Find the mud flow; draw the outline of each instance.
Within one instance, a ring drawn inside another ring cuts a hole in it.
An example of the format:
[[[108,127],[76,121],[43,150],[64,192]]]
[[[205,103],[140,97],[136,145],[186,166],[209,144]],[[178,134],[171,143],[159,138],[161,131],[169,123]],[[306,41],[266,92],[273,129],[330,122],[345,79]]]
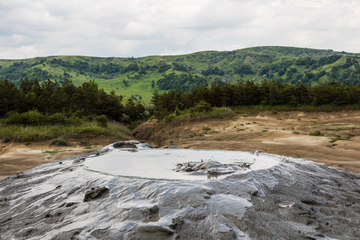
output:
[[[360,176],[346,170],[333,168],[307,160],[259,152],[182,149],[159,149],[134,141],[126,141],[109,145],[97,151],[50,162],[12,176],[0,178],[0,239],[34,240],[63,239],[89,239],[93,240],[114,239],[155,239],[159,240],[218,239],[238,240],[259,239],[360,239]]]

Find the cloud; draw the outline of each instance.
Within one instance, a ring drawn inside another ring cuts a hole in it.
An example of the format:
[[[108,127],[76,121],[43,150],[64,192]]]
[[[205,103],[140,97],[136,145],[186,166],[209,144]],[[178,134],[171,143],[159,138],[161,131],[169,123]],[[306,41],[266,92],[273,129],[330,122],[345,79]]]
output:
[[[289,0],[182,0],[145,0],[124,1],[108,0],[103,1],[87,0],[38,0],[24,1],[20,0],[4,1],[0,1],[0,58],[24,58],[54,55],[82,55],[123,57],[168,54],[180,54],[206,50],[232,50],[246,47],[270,45],[289,46],[342,50],[353,52],[360,52],[360,2],[347,0],[305,0],[301,1]]]

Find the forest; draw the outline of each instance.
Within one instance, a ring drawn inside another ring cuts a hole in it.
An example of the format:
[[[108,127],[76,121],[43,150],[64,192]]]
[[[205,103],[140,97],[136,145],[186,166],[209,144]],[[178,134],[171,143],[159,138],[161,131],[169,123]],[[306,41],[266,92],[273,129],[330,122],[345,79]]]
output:
[[[19,87],[8,80],[0,80],[0,119],[10,115],[23,113],[34,110],[40,113],[51,116],[57,113],[66,113],[69,117],[73,115],[80,117],[86,116],[90,117],[104,115],[109,119],[121,122],[130,122],[135,120],[144,119],[155,113],[159,116],[179,110],[193,109],[201,100],[211,107],[229,107],[259,105],[288,105],[295,108],[302,105],[311,105],[315,106],[329,104],[339,106],[343,105],[360,104],[360,84],[346,84],[333,81],[313,86],[301,83],[296,85],[265,79],[259,84],[251,80],[244,81],[240,80],[235,83],[229,83],[221,84],[214,81],[210,86],[204,85],[184,91],[187,81],[199,81],[204,80],[183,74],[179,79],[170,79],[175,76],[170,74],[169,79],[158,80],[166,87],[170,83],[179,83],[167,87],[168,92],[160,93],[155,89],[152,99],[152,104],[145,105],[133,98],[125,98],[120,95],[116,95],[114,91],[107,93],[102,89],[98,87],[97,83],[93,80],[84,83],[78,87],[74,86],[71,80],[65,80],[63,84],[58,84],[48,80],[41,83],[37,80],[31,80],[27,78],[21,79]]]
[[[166,93],[160,94],[155,91],[152,102],[155,106],[155,114],[158,116],[164,116],[164,113],[171,113],[177,110],[184,110],[193,108],[201,102],[204,104],[209,104],[209,107],[228,107],[258,105],[269,106],[278,105],[288,105],[296,109],[297,106],[306,105],[312,105],[316,106],[320,105],[331,104],[337,106],[355,104],[360,104],[360,84],[351,84],[338,83],[334,81],[328,83],[320,84],[313,86],[303,84],[295,85],[272,80],[268,80],[264,79],[259,85],[250,80],[244,81],[240,80],[234,84],[228,82],[222,86],[219,84],[213,84],[209,87],[204,86],[197,88],[190,92],[181,92],[179,88],[172,90]]]
[[[157,84],[161,91],[162,90],[169,90],[179,88],[181,92],[190,92],[194,89],[201,86],[207,86],[208,84],[205,78],[201,76],[188,74],[175,75],[174,73],[170,73],[172,74],[165,75],[157,81]]]
[[[50,116],[54,115],[60,117],[59,113],[62,113],[60,121],[57,117],[50,118],[46,118],[49,123],[56,123],[65,121],[65,118],[78,117],[94,117],[104,115],[109,119],[121,122],[128,122],[135,119],[141,119],[151,114],[147,111],[142,103],[129,99],[124,102],[123,96],[117,96],[114,92],[106,93],[103,89],[99,89],[97,84],[94,80],[84,83],[78,87],[74,86],[71,80],[65,80],[63,84],[57,84],[48,79],[40,84],[38,80],[32,80],[25,78],[20,80],[19,88],[8,80],[0,80],[0,118],[9,117],[15,115],[20,118],[19,114],[34,111],[38,112],[46,116]],[[39,124],[33,123],[31,119],[26,118],[26,120],[22,119],[11,123],[24,124]]]

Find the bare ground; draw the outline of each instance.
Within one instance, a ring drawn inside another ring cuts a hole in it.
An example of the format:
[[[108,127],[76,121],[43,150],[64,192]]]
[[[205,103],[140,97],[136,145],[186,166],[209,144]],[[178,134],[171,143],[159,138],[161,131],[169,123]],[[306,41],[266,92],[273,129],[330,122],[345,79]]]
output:
[[[113,137],[100,137],[102,138],[75,140],[69,141],[69,146],[64,146],[64,147],[52,145],[50,147],[50,141],[38,142],[33,142],[28,145],[21,143],[11,143],[7,144],[3,143],[0,146],[0,177],[13,175],[35,167],[45,163],[92,151],[94,151],[109,144],[120,140]]]
[[[344,168],[360,175],[360,111],[344,111],[327,113],[321,112],[282,112],[274,113],[265,111],[250,115],[238,115],[232,120],[217,119],[193,122],[189,121],[164,123],[156,120],[150,120],[142,124],[134,131],[136,140],[144,141],[158,147],[166,147],[170,145],[174,145],[180,148],[209,149],[215,149],[249,151],[259,150],[263,152],[302,158],[326,164],[332,167]],[[62,159],[67,157],[92,151],[109,144],[121,140],[119,139],[102,137],[94,139],[73,140],[68,147],[49,146],[49,142],[32,143],[27,146],[23,143],[0,144],[0,176],[7,176],[15,174],[51,161]],[[313,136],[308,134],[315,131],[319,131],[325,136]],[[92,149],[86,149],[84,142],[88,142]]]
[[[356,173],[360,174],[360,111],[320,112],[293,112],[262,112],[251,115],[239,115],[231,120],[210,120],[194,122],[177,122],[165,123],[152,120],[144,123],[136,129],[136,137],[159,147],[165,147],[169,145],[174,145],[181,148],[210,149],[216,149],[250,151],[258,150],[270,153],[306,159],[326,164],[332,167],[344,168]],[[309,134],[318,130],[323,136],[314,136]]]

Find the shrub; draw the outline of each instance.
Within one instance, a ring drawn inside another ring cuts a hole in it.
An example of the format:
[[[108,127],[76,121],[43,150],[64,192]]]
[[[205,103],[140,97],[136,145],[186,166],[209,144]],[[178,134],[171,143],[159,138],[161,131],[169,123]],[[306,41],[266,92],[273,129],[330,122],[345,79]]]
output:
[[[270,103],[266,100],[262,100],[260,104],[261,106],[265,106],[269,104]]]
[[[150,115],[154,113],[155,111],[155,105],[150,103],[151,104],[147,104],[145,107],[145,110],[149,112]]]
[[[317,131],[310,132],[309,135],[316,136],[324,136],[324,135],[321,131],[317,130]]]
[[[107,119],[106,115],[100,115],[102,116],[97,116],[94,118],[97,123],[100,127],[106,128],[108,125],[108,117]]]
[[[66,120],[66,115],[63,113],[56,113],[52,115],[49,118],[49,122],[52,124],[65,124]]]
[[[122,121],[125,122],[129,122],[130,118],[129,115],[123,114],[122,117]]]
[[[57,138],[52,140],[50,144],[51,145],[64,146],[68,146],[68,142],[61,136]]]
[[[5,143],[7,143],[11,141],[11,138],[7,136],[3,137],[2,141]]]
[[[174,112],[175,116],[180,116],[181,114],[181,112],[177,106]]]
[[[189,107],[191,108],[187,109],[187,112],[190,113],[190,114],[195,112],[195,109],[193,107]]]
[[[4,123],[11,125],[11,124],[15,124],[34,125],[42,125],[47,123],[48,119],[48,117],[37,111],[27,111],[29,112],[19,113],[13,113],[9,114],[8,118],[4,120]]]
[[[235,116],[235,113],[228,108],[212,108],[211,111],[205,112],[207,111],[200,111],[202,112],[197,111],[196,112],[194,108],[189,108],[189,109],[182,111],[180,116],[175,116],[174,114],[170,115],[175,117],[173,120],[171,116],[168,120],[183,121],[189,121],[198,120],[196,121],[208,119],[223,118],[231,118]]]
[[[169,115],[165,117],[164,120],[166,122],[170,122],[174,120],[175,118],[175,116],[173,115]]]
[[[80,109],[82,110],[78,110],[73,113],[73,115],[79,118],[84,117],[82,116],[86,116],[85,115],[84,109]]]
[[[83,122],[83,120],[78,117],[77,117],[73,115],[67,119],[65,119],[65,124],[68,125],[80,126]]]
[[[150,116],[150,112],[145,110],[143,114],[145,117],[149,117]]]
[[[203,100],[200,101],[200,102],[195,105],[194,110],[198,112],[203,112],[203,111],[207,112],[211,110],[212,109],[211,105],[207,102]]]

